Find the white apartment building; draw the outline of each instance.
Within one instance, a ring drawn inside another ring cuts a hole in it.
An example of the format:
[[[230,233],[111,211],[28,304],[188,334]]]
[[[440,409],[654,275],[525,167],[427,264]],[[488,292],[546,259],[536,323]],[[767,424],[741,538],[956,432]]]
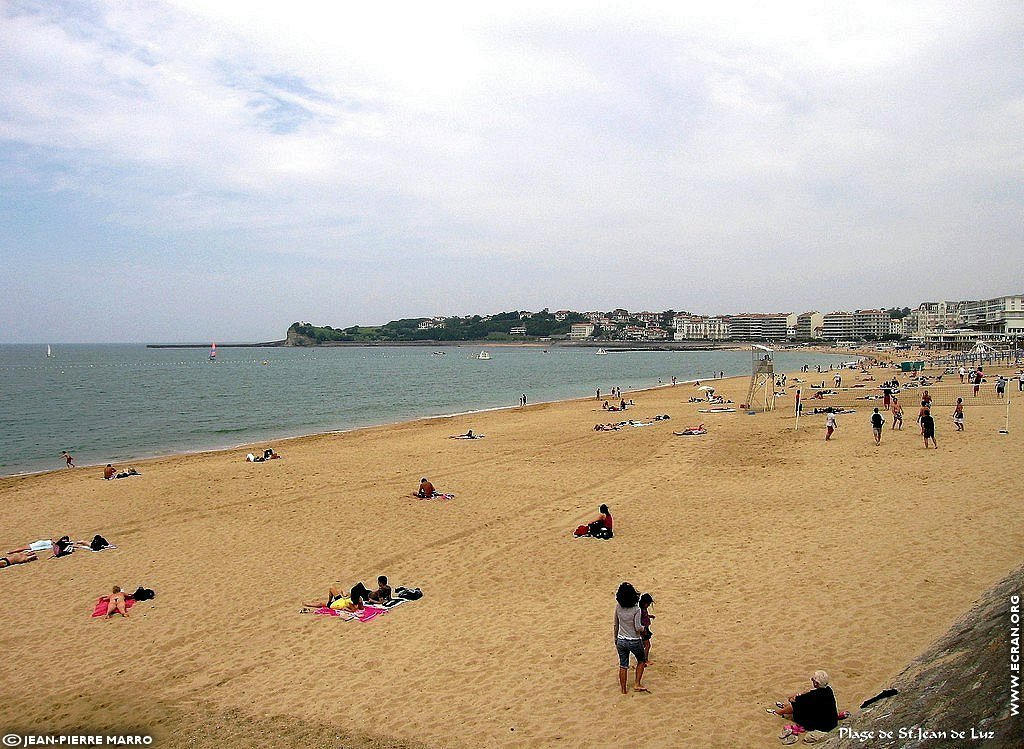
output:
[[[559,310],[554,313],[554,318],[557,322],[561,322],[565,320],[572,312],[568,310]]]
[[[967,302],[961,301],[938,301],[936,302],[924,302],[911,312],[907,320],[908,332],[925,333],[931,331],[950,329],[963,327],[966,323],[965,313]]]
[[[771,313],[767,314],[755,313],[747,313],[728,317],[731,337],[740,340],[786,340],[789,327],[795,327],[797,317],[788,313]]]
[[[888,335],[890,318],[888,312],[881,310],[874,309],[870,310],[856,310],[853,315],[853,332],[855,337],[880,339]]]
[[[889,319],[889,335],[892,336],[906,337],[907,333],[906,318],[902,318],[898,319]]]
[[[585,339],[593,336],[595,329],[595,325],[592,323],[573,323],[570,328],[569,339]]]
[[[675,319],[676,325],[675,340],[725,340],[731,337],[731,331],[729,323],[725,317],[711,317],[687,316],[682,320],[678,315]]]
[[[807,340],[821,338],[823,326],[823,314],[816,311],[809,311],[796,316],[795,334],[796,338]]]
[[[633,315],[633,317],[646,325],[660,325],[662,317],[661,313],[649,312],[645,311],[643,312],[639,312]]]
[[[854,338],[854,319],[852,313],[840,311],[823,314],[821,338],[839,340],[848,340]]]
[[[964,314],[966,327],[976,330],[1011,335],[1024,335],[1024,295],[1013,295],[978,301],[966,301]]]

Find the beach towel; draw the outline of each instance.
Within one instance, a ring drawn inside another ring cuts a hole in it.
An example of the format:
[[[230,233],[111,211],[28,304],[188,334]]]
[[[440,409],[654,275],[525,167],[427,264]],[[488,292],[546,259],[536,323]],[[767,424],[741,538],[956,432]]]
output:
[[[380,604],[378,604],[382,606],[387,609],[391,609],[399,605],[407,602],[407,599],[397,598],[392,598],[387,601]]]
[[[361,622],[368,622],[386,613],[389,609],[373,605],[375,606],[365,606],[362,611],[358,612],[356,618]]]
[[[480,439],[485,437],[486,435],[479,434],[479,435],[470,436],[466,435],[456,435],[448,437],[451,439],[470,439],[468,440],[476,439]]]
[[[431,499],[442,499],[449,500],[455,498],[455,494],[449,493],[442,493],[434,492],[431,497],[421,497],[414,492],[412,496],[418,499],[424,500]]]
[[[112,544],[108,544],[107,546],[97,549],[90,548],[89,546],[89,550],[93,552],[100,552],[112,549],[117,549],[118,547]]]
[[[339,618],[343,621],[349,621],[357,617],[354,612],[332,609],[329,607],[320,607],[313,609],[302,609],[300,613],[305,613],[309,614]]]
[[[36,552],[52,550],[53,544],[50,539],[44,539],[36,541],[29,544],[29,549]]]
[[[698,436],[707,434],[707,430],[702,427],[693,427],[685,429],[681,432],[672,432],[676,436]]]
[[[105,595],[98,598],[91,617],[105,617],[107,612],[107,608],[109,601],[109,595]],[[135,601],[132,597],[128,596],[125,601],[125,609],[127,610],[133,607],[135,603]]]
[[[698,413],[729,413],[737,411],[735,408],[712,408],[710,409],[698,409]]]

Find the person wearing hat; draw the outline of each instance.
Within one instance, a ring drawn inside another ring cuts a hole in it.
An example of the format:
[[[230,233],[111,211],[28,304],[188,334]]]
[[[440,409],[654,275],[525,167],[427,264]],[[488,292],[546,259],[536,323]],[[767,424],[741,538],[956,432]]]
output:
[[[777,701],[775,709],[767,708],[768,713],[791,718],[794,722],[809,731],[817,730],[827,732],[832,730],[838,725],[838,711],[834,693],[830,685],[830,678],[826,671],[816,670],[811,678],[813,689],[801,694],[787,697],[787,704]]]

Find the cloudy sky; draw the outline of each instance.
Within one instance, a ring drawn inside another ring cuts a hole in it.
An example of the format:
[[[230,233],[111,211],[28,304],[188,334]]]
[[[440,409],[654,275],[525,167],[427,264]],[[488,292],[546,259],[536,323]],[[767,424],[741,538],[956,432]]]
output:
[[[1008,2],[669,2],[405,3],[154,0],[118,2],[0,0],[0,342],[270,340],[298,319],[340,327],[410,317],[541,308],[686,310],[702,313],[852,309],[1024,292],[1024,3]]]

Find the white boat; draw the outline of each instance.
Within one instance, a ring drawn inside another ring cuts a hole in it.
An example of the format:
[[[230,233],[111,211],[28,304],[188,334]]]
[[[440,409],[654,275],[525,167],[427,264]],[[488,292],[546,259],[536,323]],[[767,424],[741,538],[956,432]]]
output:
[[[445,356],[447,352],[441,351],[435,351],[431,353],[433,354],[431,355],[438,356]]]
[[[490,354],[486,351],[481,351],[476,358],[480,360],[490,360],[491,358]]]
[[[215,343],[212,343],[209,355],[209,360],[212,362],[216,361],[217,352]]]
[[[47,345],[46,357],[49,358],[53,358],[54,354],[52,353],[50,345]]]
[[[607,355],[608,353],[605,349],[601,348],[599,348],[596,353],[596,355]]]

